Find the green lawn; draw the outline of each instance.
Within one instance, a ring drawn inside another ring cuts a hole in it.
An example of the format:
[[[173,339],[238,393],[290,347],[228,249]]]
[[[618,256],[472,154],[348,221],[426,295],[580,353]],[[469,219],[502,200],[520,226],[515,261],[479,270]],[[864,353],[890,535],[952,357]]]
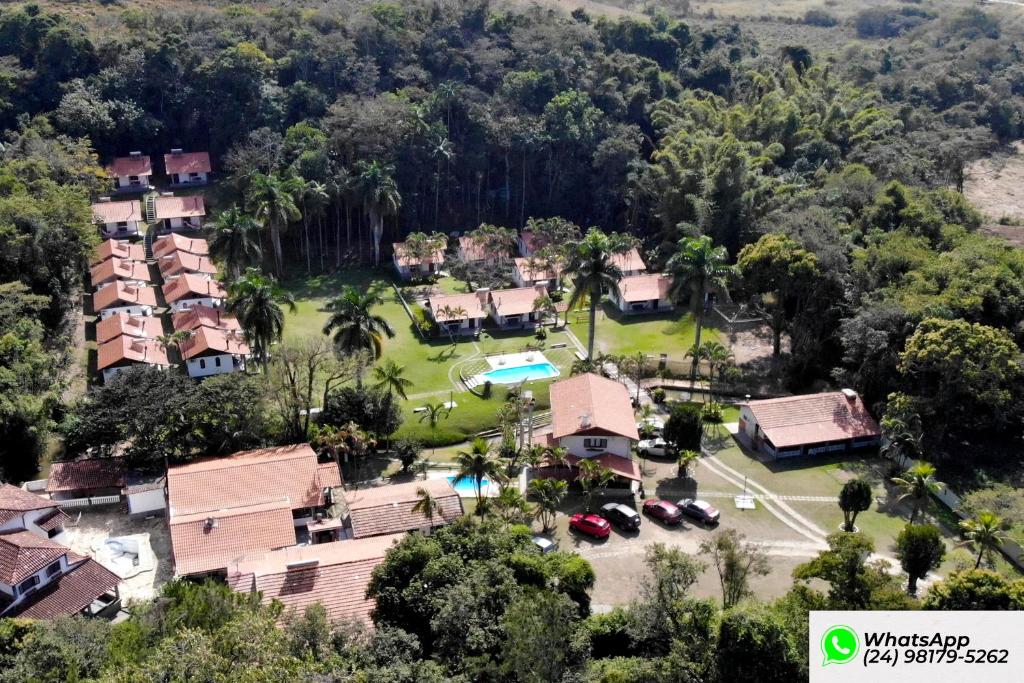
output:
[[[684,310],[678,309],[672,312],[648,315],[644,314],[628,316],[620,313],[617,308],[606,302],[597,314],[597,332],[595,345],[601,352],[617,355],[629,355],[640,351],[655,356],[664,353],[672,360],[683,361],[687,350],[694,344],[695,328],[693,316]],[[582,343],[586,345],[589,326],[588,310],[569,313],[569,320],[573,331]],[[702,331],[702,341],[720,341],[717,331],[705,325]]]

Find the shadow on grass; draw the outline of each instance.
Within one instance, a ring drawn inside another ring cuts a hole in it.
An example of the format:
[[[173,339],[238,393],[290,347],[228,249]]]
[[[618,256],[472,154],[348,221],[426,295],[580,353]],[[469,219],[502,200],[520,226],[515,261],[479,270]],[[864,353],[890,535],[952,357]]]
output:
[[[339,295],[347,284],[383,297],[391,291],[390,278],[386,273],[364,268],[312,275],[290,274],[282,283],[285,288],[289,290],[296,299],[332,298]]]

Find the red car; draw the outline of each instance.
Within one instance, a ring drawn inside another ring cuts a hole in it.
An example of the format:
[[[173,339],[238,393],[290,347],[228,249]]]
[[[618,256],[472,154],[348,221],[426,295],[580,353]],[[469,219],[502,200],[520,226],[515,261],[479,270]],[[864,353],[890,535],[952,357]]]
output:
[[[572,516],[569,524],[570,528],[583,534],[599,539],[608,538],[611,528],[610,523],[605,519],[593,514],[589,514],[577,513]]]
[[[677,505],[665,500],[655,499],[651,499],[644,502],[643,507],[643,512],[648,515],[666,524],[672,525],[680,523],[683,514]]]

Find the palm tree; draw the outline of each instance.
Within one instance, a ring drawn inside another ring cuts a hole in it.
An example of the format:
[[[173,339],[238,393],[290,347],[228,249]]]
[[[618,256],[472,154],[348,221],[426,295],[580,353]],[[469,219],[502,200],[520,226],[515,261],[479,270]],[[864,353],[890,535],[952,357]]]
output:
[[[453,483],[457,485],[460,481],[472,480],[475,488],[478,507],[478,512],[482,496],[482,483],[484,479],[489,478],[496,481],[501,475],[500,466],[491,456],[491,446],[487,440],[479,437],[473,440],[470,451],[458,451],[457,456],[458,471]]]
[[[511,524],[523,522],[530,513],[530,507],[526,499],[516,487],[512,486],[503,486],[500,491],[494,502],[499,515],[506,526]]]
[[[307,273],[310,269],[310,249],[311,239],[309,235],[309,219],[311,215],[317,218],[318,251],[321,271],[323,270],[324,244],[323,240],[322,223],[323,215],[330,198],[327,185],[314,180],[309,180],[301,184],[300,200],[302,204],[303,224],[306,237],[307,257]]]
[[[382,304],[383,300],[377,294],[370,292],[362,293],[351,285],[346,285],[340,296],[328,302],[326,308],[331,314],[322,330],[324,335],[333,335],[333,342],[337,353],[344,355],[367,352],[373,360],[379,359],[382,353],[383,337],[393,338],[396,333],[385,318],[372,312],[372,308]],[[360,363],[356,382],[361,383],[363,367]]]
[[[734,267],[728,265],[728,252],[723,246],[715,247],[710,236],[704,235],[698,237],[684,237],[679,241],[676,253],[668,260],[666,267],[674,276],[674,295],[680,298],[684,288],[689,288],[695,317],[695,346],[700,346],[706,295],[709,288],[713,286],[724,287],[730,275],[735,272]],[[694,357],[690,380],[696,381],[698,359]]]
[[[538,479],[531,480],[528,486],[528,492],[531,498],[535,500],[537,505],[538,516],[541,521],[544,533],[554,527],[554,522],[558,507],[567,495],[568,485],[566,481],[554,479]]]
[[[191,331],[185,330],[178,330],[169,334],[161,335],[157,337],[157,342],[164,351],[168,350],[172,347],[176,347],[180,353],[186,341],[190,339],[192,335]]]
[[[412,513],[419,513],[427,517],[430,527],[433,528],[433,523],[435,515],[442,515],[441,507],[437,499],[429,492],[421,487],[416,489],[417,500],[412,509]]]
[[[609,235],[593,227],[571,252],[567,271],[573,275],[573,288],[569,302],[569,308],[575,307],[584,296],[589,297],[589,309],[588,358],[593,358],[596,329],[596,310],[605,291],[618,296],[618,283],[623,276],[622,270],[612,260],[614,255],[628,251],[633,245],[632,239],[614,232]]]
[[[292,176],[284,176],[279,170],[267,175],[257,172],[252,174],[251,183],[246,195],[246,205],[253,212],[255,217],[269,233],[274,253],[275,271],[279,278],[283,273],[283,257],[280,236],[289,224],[300,219],[302,214],[295,202],[296,191],[302,181]]]
[[[269,359],[269,347],[282,338],[284,323],[283,304],[294,312],[296,308],[293,296],[278,286],[272,276],[266,275],[256,268],[248,268],[242,276],[229,285],[226,310],[236,316],[242,328],[255,356],[266,372]]]
[[[554,317],[556,326],[558,321],[557,316],[557,306],[554,300],[547,293],[539,296],[534,300],[532,305],[533,309],[537,314],[537,320],[538,324],[542,324],[544,320]]]
[[[961,521],[960,526],[968,543],[974,543],[978,550],[978,555],[974,569],[978,569],[984,556],[990,556],[1002,546],[1007,540],[1007,535],[1003,532],[1004,522],[1002,518],[992,512],[982,510],[972,519]]]
[[[397,214],[401,206],[402,198],[393,176],[394,169],[377,161],[367,162],[362,160],[356,163],[355,187],[370,221],[373,240],[374,264],[380,266],[380,242],[383,235],[383,221],[386,216]]]
[[[406,389],[413,386],[413,382],[402,376],[406,366],[400,366],[391,359],[386,359],[383,364],[375,367],[373,372],[376,382],[374,386],[379,389],[385,389],[390,394],[396,394],[404,400],[408,400]]]
[[[680,452],[677,460],[678,472],[681,477],[689,478],[691,470],[690,468],[698,463],[701,457],[701,452],[687,449]]]
[[[914,523],[919,512],[924,509],[932,492],[938,490],[941,484],[934,479],[935,467],[929,463],[922,461],[918,461],[901,477],[895,477],[891,481],[904,492],[898,497],[898,502],[905,500],[910,500],[912,505],[912,512],[909,523]]]
[[[586,495],[586,511],[591,512],[593,494],[598,490],[603,489],[615,478],[612,471],[595,460],[591,459],[584,459],[578,463],[578,480]]]
[[[449,418],[450,410],[443,402],[435,402],[437,403],[428,402],[422,406],[423,410],[418,422],[427,421],[433,435],[440,420]],[[432,438],[431,457],[433,457],[436,449]]]
[[[684,353],[684,358],[693,358],[693,368],[691,374],[691,385],[695,385],[697,377],[697,371],[700,361],[707,359],[707,350],[705,346],[701,344],[695,343]],[[702,396],[707,396],[702,388]]]
[[[734,355],[727,347],[716,341],[710,341],[703,344],[704,351],[703,354],[709,365],[709,381],[708,385],[710,394],[712,388],[716,370],[720,371],[723,367],[733,361]]]
[[[435,311],[435,317],[442,317],[447,321],[460,320],[469,314],[463,306],[454,306],[446,304]],[[448,333],[451,342],[453,346],[456,344],[454,332],[451,326],[445,324],[444,328]]]
[[[216,216],[209,226],[213,232],[209,245],[211,253],[226,264],[227,272],[230,279],[237,279],[245,267],[257,262],[262,258],[262,250],[259,243],[258,233],[260,228],[257,222],[237,206],[232,206]]]

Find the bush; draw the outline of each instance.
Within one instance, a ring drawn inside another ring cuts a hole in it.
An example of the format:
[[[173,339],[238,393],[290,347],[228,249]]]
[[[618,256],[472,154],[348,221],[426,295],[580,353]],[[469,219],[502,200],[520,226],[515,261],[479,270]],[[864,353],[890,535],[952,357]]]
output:
[[[493,391],[493,386],[491,380],[486,380],[483,385],[481,397],[487,399],[491,398]]]
[[[677,403],[673,407],[669,418],[666,422],[664,430],[664,439],[677,450],[700,450],[703,429],[702,408],[699,404]]]
[[[658,387],[653,390],[652,394],[652,398],[655,404],[664,404],[666,397],[666,392],[664,388]]]
[[[839,22],[832,14],[820,9],[811,9],[804,14],[803,23],[811,26],[828,27],[836,26]]]
[[[546,328],[542,326],[537,328],[535,334],[535,338],[539,340],[545,340],[548,336],[548,332]]]

